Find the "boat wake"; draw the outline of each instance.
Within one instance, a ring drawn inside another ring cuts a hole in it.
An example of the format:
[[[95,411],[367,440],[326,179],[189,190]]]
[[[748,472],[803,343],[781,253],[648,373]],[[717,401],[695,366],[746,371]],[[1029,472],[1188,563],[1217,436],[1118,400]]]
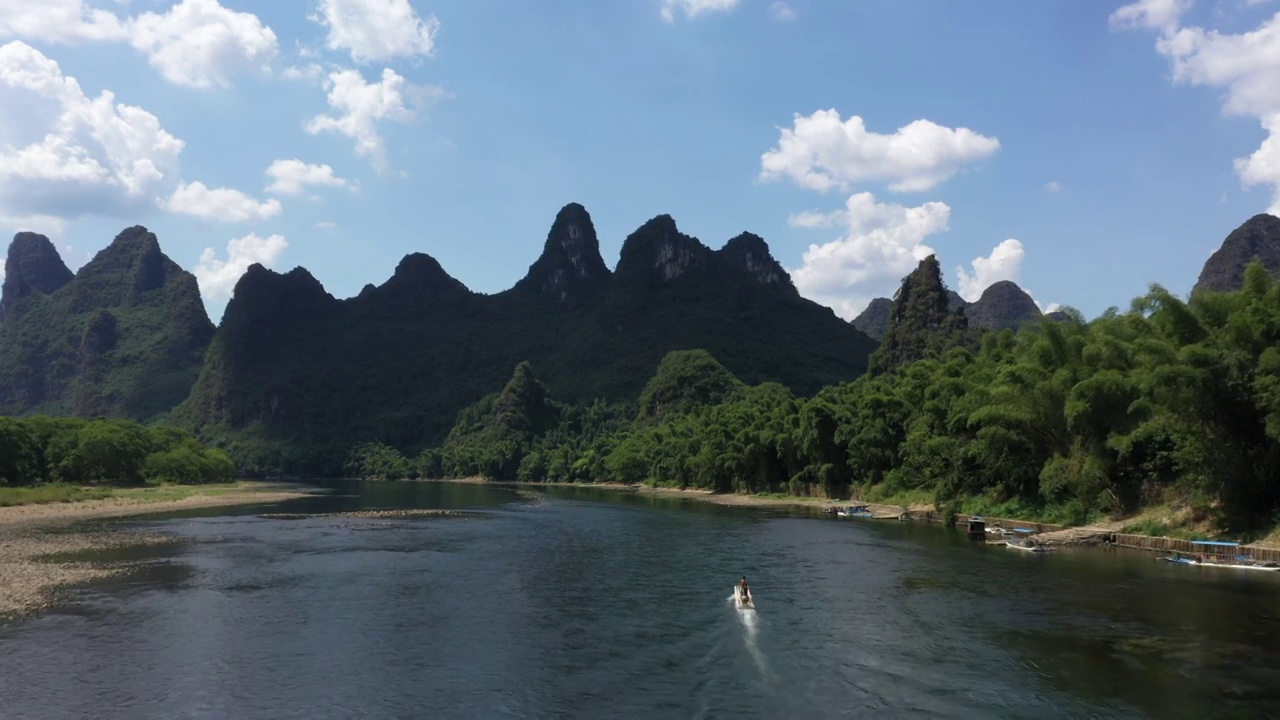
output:
[[[771,680],[775,677],[768,666],[765,656],[758,643],[759,631],[759,616],[754,608],[754,604],[745,607],[739,604],[736,588],[734,594],[728,597],[727,601],[730,605],[734,606],[743,629],[743,639],[745,647],[751,656],[763,678],[767,680]]]

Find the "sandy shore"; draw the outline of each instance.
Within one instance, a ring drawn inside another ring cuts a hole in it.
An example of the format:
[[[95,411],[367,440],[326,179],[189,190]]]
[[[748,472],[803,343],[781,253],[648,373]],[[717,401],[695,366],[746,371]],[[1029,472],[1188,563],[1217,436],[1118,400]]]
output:
[[[80,531],[68,526],[78,521],[112,518],[181,510],[279,502],[305,496],[306,492],[275,485],[244,483],[242,487],[212,495],[193,494],[179,499],[111,498],[64,503],[48,503],[0,508],[0,617],[17,615],[40,610],[55,601],[57,588],[102,578],[126,570],[124,566],[110,567],[72,560],[60,560],[57,556],[95,550],[174,542],[174,538],[164,535],[102,530]]]

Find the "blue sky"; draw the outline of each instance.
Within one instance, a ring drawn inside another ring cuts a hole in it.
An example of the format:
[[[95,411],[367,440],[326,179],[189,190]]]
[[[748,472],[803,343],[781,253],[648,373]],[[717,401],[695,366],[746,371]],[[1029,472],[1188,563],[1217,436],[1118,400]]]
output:
[[[255,260],[281,271],[304,265],[338,298],[385,280],[405,253],[426,251],[473,290],[492,293],[513,285],[536,259],[556,211],[567,202],[583,202],[595,221],[606,263],[613,267],[626,235],[655,214],[671,213],[682,230],[715,249],[741,230],[763,235],[804,294],[851,318],[870,298],[890,294],[920,256],[936,251],[952,288],[973,299],[994,280],[1015,279],[1044,306],[1063,302],[1093,316],[1112,305],[1124,307],[1152,281],[1184,295],[1225,235],[1256,212],[1280,212],[1280,3],[1267,0],[1144,0],[1136,3],[906,0],[305,0],[0,0],[0,228],[48,233],[75,269],[125,227],[141,223],[156,232],[166,253],[196,274],[215,322],[242,270]]]

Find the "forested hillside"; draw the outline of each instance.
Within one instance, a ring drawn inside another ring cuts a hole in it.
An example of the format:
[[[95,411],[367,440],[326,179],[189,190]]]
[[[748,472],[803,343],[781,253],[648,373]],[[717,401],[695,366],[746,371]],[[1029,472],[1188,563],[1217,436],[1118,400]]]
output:
[[[30,233],[17,234],[9,249],[0,306],[0,414],[44,413],[85,417],[103,416],[150,420],[168,412],[186,397],[196,377],[214,328],[205,311],[195,277],[182,269],[161,252],[156,237],[141,226],[126,229],[73,276],[46,237]]]
[[[1072,523],[1159,503],[1176,503],[1231,530],[1250,530],[1275,522],[1280,505],[1280,287],[1259,263],[1249,266],[1242,291],[1199,294],[1187,303],[1155,285],[1126,312],[1112,311],[1088,323],[1072,310],[1063,319],[981,336],[979,343],[949,322],[944,290],[931,257],[903,283],[890,332],[913,350],[878,373],[828,388],[807,400],[776,383],[745,385],[705,352],[672,353],[660,364],[631,414],[562,405],[518,388],[537,386],[529,368],[522,366],[503,395],[492,396],[464,413],[445,445],[399,464],[401,472],[530,480],[652,482],[727,491],[776,491],[834,496],[911,497],[950,506],[1033,514]],[[537,403],[503,402],[506,396],[537,397]],[[510,413],[530,413],[516,422]]]
[[[801,297],[762,239],[743,233],[716,251],[681,233],[668,215],[653,218],[626,238],[614,273],[605,267],[590,217],[580,205],[568,205],[556,216],[540,256],[513,289],[489,296],[471,292],[425,254],[406,256],[391,279],[348,300],[337,300],[301,268],[282,275],[254,265],[238,283],[190,397],[175,414],[178,423],[227,448],[248,472],[326,475],[341,472],[349,450],[359,443],[379,442],[411,454],[445,440],[463,408],[503,388],[516,365],[527,360],[557,398],[574,403],[632,404],[664,353],[703,347],[747,382],[777,381],[803,395],[862,374],[875,343],[826,308]]]

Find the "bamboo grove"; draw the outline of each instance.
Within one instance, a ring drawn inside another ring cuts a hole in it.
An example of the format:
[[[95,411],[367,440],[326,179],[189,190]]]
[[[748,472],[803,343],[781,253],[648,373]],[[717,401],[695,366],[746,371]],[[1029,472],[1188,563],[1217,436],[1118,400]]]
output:
[[[978,335],[959,318],[942,318],[946,294],[931,257],[904,283],[895,300],[893,324],[866,377],[799,399],[777,383],[746,387],[704,351],[684,351],[668,354],[634,407],[573,407],[551,402],[525,363],[504,390],[465,410],[444,446],[426,451],[412,462],[379,444],[362,445],[352,456],[352,472],[370,477],[473,476],[525,481],[642,482],[729,491],[933,500],[943,507],[1019,512],[1076,523],[1160,503],[1187,507],[1226,530],[1246,530],[1274,523],[1280,504],[1280,287],[1257,262],[1247,269],[1242,291],[1197,295],[1185,302],[1155,284],[1125,312],[1113,308],[1089,323],[1073,310],[1023,329]]]

